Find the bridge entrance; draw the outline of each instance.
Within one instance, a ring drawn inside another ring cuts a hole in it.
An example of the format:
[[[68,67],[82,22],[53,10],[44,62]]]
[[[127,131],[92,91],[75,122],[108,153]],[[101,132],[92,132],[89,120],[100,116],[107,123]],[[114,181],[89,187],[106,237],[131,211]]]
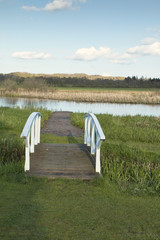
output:
[[[27,175],[32,176],[44,177],[53,178],[60,177],[67,178],[84,179],[88,180],[93,178],[100,174],[100,149],[101,141],[105,139],[105,137],[97,119],[94,114],[89,114],[85,115],[85,125],[84,140],[84,144],[60,144],[44,143],[40,143],[40,127],[41,113],[32,113],[28,119],[24,128],[21,135],[25,140],[26,145],[25,154],[25,170]],[[69,117],[71,113],[67,112],[54,112],[45,124],[41,132],[43,134],[48,133],[63,136],[81,137],[83,134],[82,130],[72,125]],[[96,154],[96,158],[92,155]]]

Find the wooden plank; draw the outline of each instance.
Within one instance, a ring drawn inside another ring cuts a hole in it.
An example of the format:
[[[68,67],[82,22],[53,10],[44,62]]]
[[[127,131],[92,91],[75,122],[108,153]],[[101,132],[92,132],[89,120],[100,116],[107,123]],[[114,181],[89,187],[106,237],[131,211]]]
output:
[[[27,172],[28,175],[39,176],[45,176],[50,178],[63,177],[68,178],[89,179],[93,178],[97,175],[95,173],[94,166],[95,162],[94,159],[89,152],[86,146],[82,144],[54,144],[42,143],[37,146],[36,145],[35,153],[31,153],[31,167],[30,171]]]
[[[45,133],[53,134],[59,136],[66,136],[81,137],[83,134],[83,130],[77,127],[72,125],[72,123],[70,119],[71,112],[66,112],[62,111],[64,112],[54,112],[50,117],[45,123],[41,131],[41,134],[47,134]]]

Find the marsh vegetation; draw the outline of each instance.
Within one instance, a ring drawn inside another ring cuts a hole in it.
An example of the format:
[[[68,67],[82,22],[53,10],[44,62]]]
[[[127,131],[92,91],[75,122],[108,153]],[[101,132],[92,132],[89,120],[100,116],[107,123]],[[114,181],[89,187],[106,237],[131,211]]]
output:
[[[51,75],[20,73],[13,73],[9,74],[0,74],[0,96],[27,97],[32,97],[48,99],[63,100],[85,102],[100,102],[123,103],[135,103],[160,104],[160,79],[149,79],[141,78],[139,79],[135,77],[130,78],[114,77],[91,76],[85,75],[71,75],[59,74]]]
[[[1,194],[0,203],[0,238],[17,240],[26,239],[41,239],[39,240],[61,239],[66,240],[71,239],[80,240],[85,239],[89,240],[106,239],[110,240],[114,239],[125,240],[148,239],[158,240],[160,235],[159,221],[160,203],[159,205],[160,184],[160,170],[159,166],[160,152],[159,148],[160,140],[160,118],[135,116],[115,117],[111,115],[97,115],[106,136],[106,141],[102,144],[101,155],[102,163],[103,179],[96,179],[89,182],[85,182],[78,180],[72,180],[58,179],[54,180],[26,177],[23,171],[24,161],[24,145],[19,136],[28,117],[36,109],[20,109],[0,108],[0,134],[1,138],[0,145],[0,190]],[[41,142],[54,142],[65,143],[82,142],[83,139],[62,138],[55,135],[44,134],[41,138]],[[71,118],[73,123],[82,128],[84,127],[83,114],[72,114]],[[51,115],[50,111],[41,110],[43,122]]]
[[[135,116],[115,116],[104,114],[99,114],[97,116],[106,137],[106,141],[102,145],[101,154],[102,168],[103,176],[109,179],[110,181],[115,182],[124,189],[126,189],[132,192],[156,192],[160,193],[160,148],[159,150],[160,142],[160,117],[143,117],[139,115]],[[74,125],[84,128],[84,114],[74,113],[71,117]]]

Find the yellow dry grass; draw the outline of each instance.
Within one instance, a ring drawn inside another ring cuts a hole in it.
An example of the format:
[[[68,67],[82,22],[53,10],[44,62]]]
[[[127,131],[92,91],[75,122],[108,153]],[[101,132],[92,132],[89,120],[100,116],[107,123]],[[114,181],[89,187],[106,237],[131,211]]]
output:
[[[153,104],[160,104],[160,91],[131,91],[111,90],[99,91],[95,90],[91,91],[87,90],[83,91],[83,90],[64,90],[59,89],[54,91],[46,90],[47,91],[42,91],[36,90],[28,91],[25,89],[18,89],[17,91],[0,89],[0,95],[3,96],[25,97],[34,98],[52,99],[59,100],[75,101],[80,102],[100,102],[121,103],[132,103]]]

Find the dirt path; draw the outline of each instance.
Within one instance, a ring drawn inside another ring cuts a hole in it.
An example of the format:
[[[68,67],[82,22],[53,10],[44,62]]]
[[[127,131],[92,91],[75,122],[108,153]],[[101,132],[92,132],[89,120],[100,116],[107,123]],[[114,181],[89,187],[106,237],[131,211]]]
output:
[[[71,112],[54,112],[49,119],[45,122],[44,126],[41,131],[42,134],[44,134],[48,133],[53,134],[59,136],[66,136],[81,137],[83,133],[83,130],[77,127],[73,126],[71,122],[70,117]]]

